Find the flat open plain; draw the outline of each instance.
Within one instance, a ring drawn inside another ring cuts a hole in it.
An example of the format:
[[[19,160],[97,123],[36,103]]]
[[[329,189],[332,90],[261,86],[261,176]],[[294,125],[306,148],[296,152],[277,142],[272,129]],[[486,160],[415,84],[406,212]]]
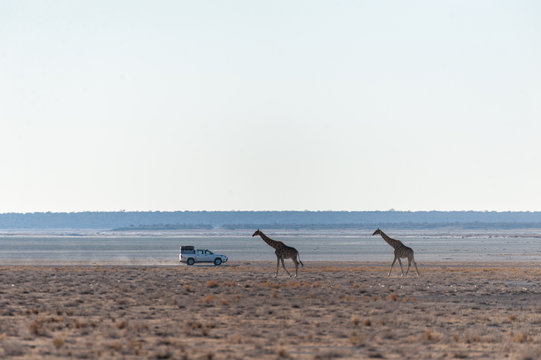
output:
[[[391,278],[387,277],[389,263],[305,263],[297,278],[288,278],[281,268],[278,278],[273,278],[275,262],[239,262],[221,266],[117,266],[113,265],[27,266],[18,265],[0,266],[0,358],[37,359],[41,358],[204,359],[362,359],[367,358],[408,359],[541,359],[541,265],[530,263],[468,263],[420,264],[421,278],[411,273],[401,278],[396,264]]]

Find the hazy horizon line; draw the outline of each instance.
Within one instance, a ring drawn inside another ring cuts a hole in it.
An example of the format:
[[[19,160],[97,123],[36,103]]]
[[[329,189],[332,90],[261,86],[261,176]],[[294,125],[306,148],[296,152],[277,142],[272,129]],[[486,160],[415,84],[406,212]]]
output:
[[[409,212],[413,213],[432,212],[483,212],[506,213],[530,213],[541,212],[541,210],[492,210],[486,209],[482,210],[474,209],[464,209],[458,210],[454,209],[446,210],[437,209],[425,210],[414,210],[394,209],[392,208],[383,210],[379,209],[367,210],[313,210],[307,209],[301,210],[293,209],[275,210],[277,209],[255,210],[236,209],[230,210],[211,210],[207,209],[203,210],[191,210],[187,209],[183,210],[129,210],[125,209],[113,210],[49,210],[23,211],[16,211],[0,212],[0,215],[15,214],[44,214],[49,213],[53,214],[72,213],[138,213],[147,212],[151,213],[160,212],[166,213],[183,212],[315,212],[370,212]]]

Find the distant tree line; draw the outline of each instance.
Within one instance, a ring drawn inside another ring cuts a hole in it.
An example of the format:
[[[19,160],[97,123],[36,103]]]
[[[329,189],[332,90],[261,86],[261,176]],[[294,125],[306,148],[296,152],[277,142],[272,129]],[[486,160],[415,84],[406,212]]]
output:
[[[316,211],[224,211],[125,212],[84,212],[62,213],[45,212],[29,213],[10,213],[0,214],[0,229],[97,229],[101,230],[122,229],[132,230],[139,229],[175,229],[198,228],[204,229],[217,228],[233,229],[240,228],[293,228],[316,229],[389,227],[412,228],[429,228],[449,226],[457,226],[469,228],[541,228],[541,212],[513,212],[441,211]]]

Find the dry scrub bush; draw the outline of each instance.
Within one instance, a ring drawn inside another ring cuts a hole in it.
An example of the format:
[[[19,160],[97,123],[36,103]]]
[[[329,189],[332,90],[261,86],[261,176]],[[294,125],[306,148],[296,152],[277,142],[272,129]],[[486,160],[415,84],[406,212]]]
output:
[[[226,298],[228,297],[222,296],[221,299],[221,304],[224,305],[228,305],[230,304],[229,299]]]
[[[523,343],[527,341],[528,339],[528,337],[526,333],[524,332],[522,332],[518,334],[513,336],[512,339],[513,342],[518,343]]]
[[[476,334],[473,334],[469,333],[465,335],[465,340],[464,338],[465,343],[469,344],[474,343],[479,343],[481,342],[481,338],[480,335]]]
[[[155,352],[153,358],[158,359],[167,359],[172,358],[173,354],[167,347],[162,346]]]
[[[210,288],[215,288],[219,286],[218,282],[215,280],[211,280],[207,281],[207,287]]]
[[[354,326],[355,324],[355,326],[359,325],[360,321],[358,317],[357,316],[353,316],[351,320]]]
[[[430,330],[426,330],[423,334],[423,340],[431,342],[434,342],[439,340],[439,337],[435,333]]]
[[[372,324],[370,319],[366,319],[363,321],[363,325],[367,326],[371,326],[371,324]]]
[[[242,335],[238,334],[232,339],[233,343],[238,344],[244,343],[243,342]]]
[[[207,296],[203,299],[203,302],[208,305],[212,304],[215,300],[215,296],[213,295],[209,295]]]
[[[64,339],[61,337],[54,337],[53,340],[53,345],[57,348],[59,348],[63,346],[64,344]]]
[[[261,284],[262,287],[269,287],[275,289],[277,289],[281,287],[282,286],[278,283],[267,280],[268,281],[266,281],[262,283]]]
[[[395,294],[393,293],[389,295],[389,300],[392,301],[396,301],[398,300],[398,296]]]
[[[289,358],[289,354],[287,353],[285,349],[282,348],[277,351],[278,356],[281,358]]]
[[[127,327],[128,326],[128,322],[126,320],[122,320],[117,322],[116,321],[115,325],[117,329],[123,329]]]
[[[356,347],[360,347],[365,345],[365,341],[364,335],[360,334],[358,334],[354,331],[353,331],[349,338],[349,341],[352,346]]]
[[[47,336],[48,332],[46,328],[45,329],[44,321],[42,318],[38,318],[38,319],[30,323],[29,328],[30,335],[31,334],[37,336]]]
[[[184,290],[187,292],[191,292],[191,286],[189,284],[185,284],[184,286]]]

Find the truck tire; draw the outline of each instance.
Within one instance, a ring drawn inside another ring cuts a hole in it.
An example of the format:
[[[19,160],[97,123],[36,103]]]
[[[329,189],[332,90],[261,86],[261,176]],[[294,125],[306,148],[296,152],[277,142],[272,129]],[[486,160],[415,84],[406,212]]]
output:
[[[195,261],[193,258],[189,258],[188,260],[187,258],[187,265],[191,266],[192,265],[196,262]]]
[[[220,258],[216,258],[214,261],[214,263],[216,266],[221,265],[222,261]]]

